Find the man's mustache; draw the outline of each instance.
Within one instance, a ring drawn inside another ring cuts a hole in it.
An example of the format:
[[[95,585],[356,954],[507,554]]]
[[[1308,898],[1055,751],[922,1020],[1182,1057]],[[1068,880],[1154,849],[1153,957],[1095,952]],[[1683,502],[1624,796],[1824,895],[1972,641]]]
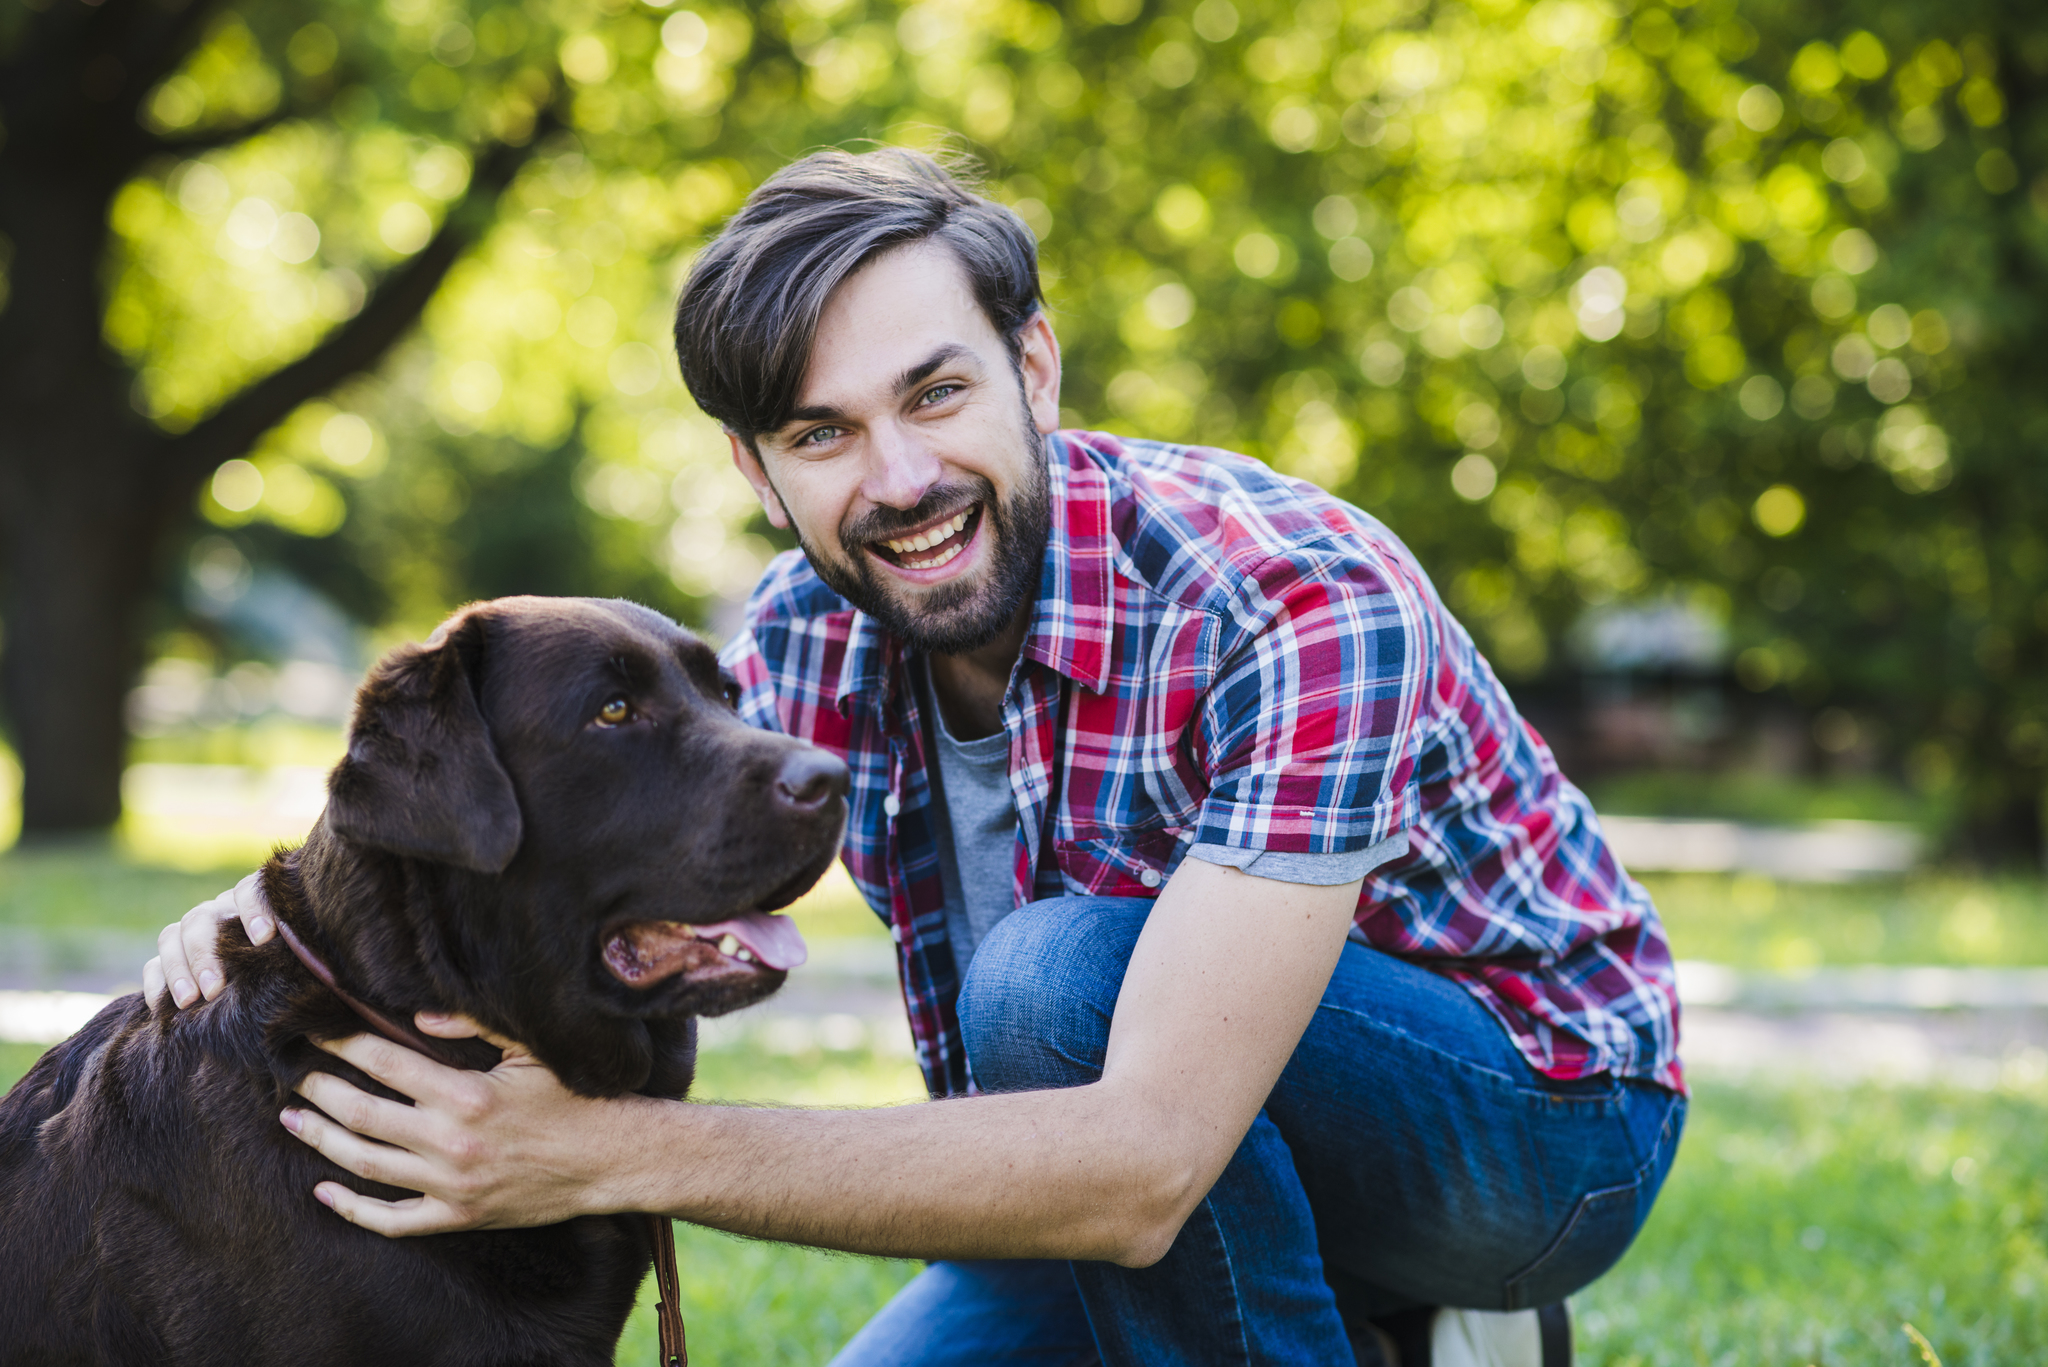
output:
[[[931,521],[943,513],[978,501],[986,508],[993,502],[994,489],[985,479],[977,482],[942,485],[930,491],[910,509],[875,508],[841,529],[840,541],[850,557],[856,557],[872,542],[894,537]]]

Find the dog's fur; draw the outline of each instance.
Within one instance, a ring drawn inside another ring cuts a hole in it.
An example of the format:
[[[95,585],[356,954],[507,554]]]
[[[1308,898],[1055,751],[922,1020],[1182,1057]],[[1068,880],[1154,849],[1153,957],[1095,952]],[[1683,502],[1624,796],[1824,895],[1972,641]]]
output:
[[[838,851],[846,772],[821,751],[738,722],[708,648],[662,616],[622,601],[507,599],[466,608],[427,642],[386,656],[360,690],[347,758],[332,772],[327,810],[303,846],[274,856],[262,873],[271,904],[355,996],[401,1021],[421,1009],[461,1011],[525,1045],[579,1094],[681,1097],[694,1074],[695,1017],[747,1005],[781,984],[783,973],[722,956],[708,943],[675,974],[636,989],[605,966],[602,943],[625,923],[671,920],[703,925],[788,902],[815,881]],[[642,1217],[588,1217],[549,1227],[389,1240],[345,1223],[313,1200],[315,1182],[336,1178],[387,1200],[405,1194],[353,1178],[284,1131],[277,1116],[306,1072],[318,1068],[392,1095],[308,1042],[362,1031],[362,1023],[276,939],[255,948],[233,923],[220,939],[228,985],[218,1000],[184,1010],[125,996],[44,1057],[0,1104],[0,1364],[608,1363],[652,1255]],[[632,720],[609,728],[592,721],[614,697],[630,701]],[[465,1040],[486,1068],[497,1051]]]

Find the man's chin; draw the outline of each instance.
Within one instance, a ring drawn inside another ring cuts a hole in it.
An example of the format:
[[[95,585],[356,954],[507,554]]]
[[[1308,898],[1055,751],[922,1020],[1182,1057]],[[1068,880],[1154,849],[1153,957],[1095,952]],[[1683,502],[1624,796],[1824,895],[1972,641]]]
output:
[[[1004,631],[1023,602],[998,603],[985,575],[977,575],[972,582],[943,585],[921,596],[921,601],[907,601],[895,590],[870,578],[857,596],[833,586],[857,608],[906,645],[920,653],[953,655],[970,652],[988,644]]]

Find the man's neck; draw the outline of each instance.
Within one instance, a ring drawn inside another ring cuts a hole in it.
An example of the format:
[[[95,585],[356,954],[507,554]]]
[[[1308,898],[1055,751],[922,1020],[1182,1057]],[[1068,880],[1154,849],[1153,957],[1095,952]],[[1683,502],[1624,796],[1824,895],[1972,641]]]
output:
[[[978,650],[953,655],[934,653],[927,658],[934,694],[949,733],[959,740],[980,739],[994,734],[1003,728],[1002,706],[1008,683],[1028,631],[1034,602],[1027,598],[1002,633]]]

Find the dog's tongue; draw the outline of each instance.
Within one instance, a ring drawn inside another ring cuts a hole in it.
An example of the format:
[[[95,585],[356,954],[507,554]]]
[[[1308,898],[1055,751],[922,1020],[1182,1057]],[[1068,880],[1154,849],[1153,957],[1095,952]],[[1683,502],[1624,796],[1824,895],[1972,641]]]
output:
[[[804,963],[808,957],[806,945],[794,921],[789,916],[754,911],[738,918],[711,924],[692,925],[689,929],[697,939],[715,941],[729,932],[766,967],[785,972]]]

